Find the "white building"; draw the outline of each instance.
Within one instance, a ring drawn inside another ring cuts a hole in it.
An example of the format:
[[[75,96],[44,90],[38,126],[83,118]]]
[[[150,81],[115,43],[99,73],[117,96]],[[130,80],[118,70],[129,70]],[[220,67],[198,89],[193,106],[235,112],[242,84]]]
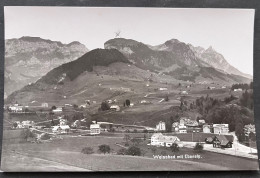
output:
[[[117,105],[112,105],[111,107],[110,105],[110,110],[120,111],[120,107]]]
[[[151,145],[156,146],[161,146],[170,147],[173,143],[177,143],[180,147],[181,146],[180,139],[178,137],[174,136],[168,136],[164,135],[161,133],[156,133],[152,135],[151,140]]]
[[[229,130],[229,124],[213,124],[214,134],[228,134]]]
[[[47,108],[48,107],[48,103],[42,103],[41,105],[42,107],[46,107]]]
[[[184,125],[179,125],[178,130],[179,133],[187,133],[187,127]]]
[[[58,126],[53,126],[52,131],[54,133],[68,133],[70,129],[71,128],[67,125],[62,125]]]
[[[169,89],[165,88],[159,88],[160,91],[167,91]]]
[[[206,124],[204,125],[203,126],[203,133],[211,133],[210,127],[211,126]]]
[[[23,106],[17,105],[19,104],[15,104],[10,106],[9,107],[8,109],[12,112],[22,112],[23,110]]]
[[[165,122],[160,121],[156,126],[156,130],[159,131],[165,131],[166,130],[166,126]]]
[[[187,95],[189,93],[186,91],[181,91],[180,94],[183,95]]]
[[[93,123],[95,124],[91,124],[90,127],[90,134],[92,135],[96,135],[100,134],[101,129],[100,124],[99,124]]]
[[[63,111],[62,107],[59,107],[53,110],[52,111],[56,113],[61,112]]]
[[[242,91],[244,91],[240,88],[236,89],[234,89],[235,92]]]

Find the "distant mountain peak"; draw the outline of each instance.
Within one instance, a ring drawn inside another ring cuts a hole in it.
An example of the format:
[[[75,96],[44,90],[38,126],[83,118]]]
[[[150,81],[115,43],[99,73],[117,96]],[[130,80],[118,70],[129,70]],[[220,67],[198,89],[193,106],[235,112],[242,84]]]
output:
[[[216,52],[216,51],[212,46],[208,46],[210,47],[205,51],[212,52]]]

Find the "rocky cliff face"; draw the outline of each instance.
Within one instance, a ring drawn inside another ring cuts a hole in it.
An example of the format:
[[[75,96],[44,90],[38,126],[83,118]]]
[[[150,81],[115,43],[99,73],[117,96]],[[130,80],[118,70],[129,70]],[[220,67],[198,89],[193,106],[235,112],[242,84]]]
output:
[[[190,44],[189,45],[190,48],[198,58],[210,65],[210,66],[223,71],[229,74],[239,75],[244,77],[251,78],[253,77],[251,76],[243,73],[228,63],[222,54],[218,53],[211,45],[208,49],[205,49],[201,47],[195,47]]]
[[[61,64],[69,62],[74,60],[86,53],[88,50],[84,45],[78,42],[73,42],[68,44],[64,44],[60,42],[48,40],[37,37],[22,37],[18,39],[7,39],[5,42],[5,96],[7,96],[14,91],[19,89],[26,85],[34,82],[41,77],[54,68],[60,66]]]

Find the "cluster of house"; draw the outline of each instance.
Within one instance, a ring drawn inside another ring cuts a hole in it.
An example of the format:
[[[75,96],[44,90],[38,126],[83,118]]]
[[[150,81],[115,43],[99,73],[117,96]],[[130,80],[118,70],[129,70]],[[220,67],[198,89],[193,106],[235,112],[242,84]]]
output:
[[[59,119],[59,124],[55,126],[52,126],[52,132],[55,133],[60,133],[58,134],[65,133],[69,133],[70,129],[70,127],[71,126],[67,125],[67,120],[61,117]]]
[[[201,132],[205,133],[224,134],[228,134],[229,130],[229,125],[227,124],[209,124],[205,123],[205,120],[198,120],[198,123],[196,120],[192,120],[189,118],[185,117],[181,117],[179,122],[174,122],[172,125],[172,131],[178,133],[196,133]],[[165,122],[161,121],[156,125],[155,131],[161,132],[165,132],[166,130],[166,126]]]
[[[14,105],[10,105],[8,108],[9,111],[12,112],[22,112],[24,108],[22,105],[16,104],[12,104]]]
[[[25,121],[21,121],[23,122],[17,121],[16,120],[17,127],[15,128],[31,128],[35,126],[35,125],[34,121],[30,121],[29,120]]]
[[[218,134],[220,135],[216,135],[212,137],[209,137],[205,139],[205,143],[209,144],[213,144],[213,147],[216,148],[232,148],[233,141],[233,137],[232,136],[222,135]]]

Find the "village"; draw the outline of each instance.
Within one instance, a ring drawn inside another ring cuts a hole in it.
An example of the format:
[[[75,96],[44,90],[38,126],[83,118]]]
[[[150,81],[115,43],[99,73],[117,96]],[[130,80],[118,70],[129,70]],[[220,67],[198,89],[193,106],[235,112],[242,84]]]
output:
[[[256,141],[251,139],[251,134],[255,135],[255,126],[251,124],[245,125],[243,129],[248,141],[248,145],[246,146],[238,142],[236,136],[233,132],[229,132],[229,125],[224,123],[222,124],[217,124],[207,123],[202,119],[193,120],[189,117],[182,117],[177,118],[178,121],[173,122],[170,131],[168,130],[165,121],[160,121],[153,127],[138,125],[133,125],[119,124],[110,122],[98,121],[93,121],[86,123],[86,118],[79,120],[74,120],[74,122],[69,122],[68,118],[64,115],[68,110],[74,110],[79,107],[68,103],[67,105],[56,107],[52,107],[50,112],[48,103],[43,103],[38,106],[22,106],[18,104],[14,104],[9,106],[6,111],[10,114],[14,114],[18,115],[34,113],[32,108],[37,108],[38,112],[43,113],[45,112],[52,115],[52,119],[38,122],[30,120],[16,121],[12,123],[11,128],[17,130],[29,129],[33,134],[27,137],[27,141],[38,143],[44,141],[44,139],[50,139],[57,136],[64,137],[70,136],[77,137],[90,137],[95,138],[100,136],[105,137],[118,136],[118,133],[125,136],[130,134],[133,140],[146,138],[150,142],[147,142],[146,147],[151,147],[149,146],[170,148],[176,144],[180,149],[184,147],[193,148],[197,145],[202,145],[202,149],[213,152],[256,159],[256,145],[253,143]],[[118,112],[121,110],[120,106],[113,104],[116,100],[107,100],[105,106],[109,107],[108,112]],[[129,105],[129,107],[134,107],[134,104],[127,100],[123,105]],[[80,105],[81,109],[86,108],[91,102],[88,100],[85,105]],[[114,143],[121,147],[126,148],[125,144]],[[140,104],[146,103],[146,100],[141,100]],[[187,91],[180,93],[186,95]]]

